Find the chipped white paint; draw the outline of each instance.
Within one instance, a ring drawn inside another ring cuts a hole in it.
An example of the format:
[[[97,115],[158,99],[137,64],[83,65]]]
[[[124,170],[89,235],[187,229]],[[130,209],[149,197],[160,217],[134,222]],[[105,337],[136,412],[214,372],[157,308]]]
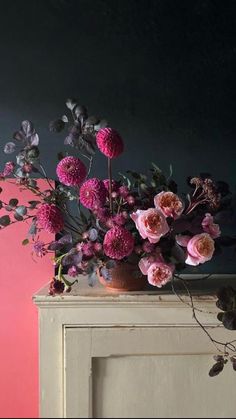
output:
[[[236,405],[234,394],[236,376],[229,365],[221,376],[211,380],[208,376],[208,370],[212,364],[212,356],[216,351],[201,329],[197,327],[192,315],[190,307],[182,303],[172,294],[147,292],[112,294],[100,286],[90,289],[84,280],[80,280],[79,285],[72,294],[54,297],[48,296],[46,287],[33,298],[39,308],[40,330],[40,383],[41,417],[53,418],[58,417],[131,417],[235,417]],[[211,328],[211,333],[219,340],[232,339],[232,333],[219,326],[216,317],[215,297],[211,295],[195,296],[195,305],[208,313],[199,313],[199,317],[204,324]]]

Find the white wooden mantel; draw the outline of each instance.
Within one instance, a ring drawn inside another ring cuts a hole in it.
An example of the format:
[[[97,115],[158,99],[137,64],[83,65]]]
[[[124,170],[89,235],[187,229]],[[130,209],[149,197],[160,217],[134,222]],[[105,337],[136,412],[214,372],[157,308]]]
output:
[[[70,294],[52,297],[48,295],[48,285],[34,296],[34,301],[39,309],[40,349],[40,418],[126,418],[147,417],[151,418],[220,417],[236,417],[236,400],[235,396],[236,374],[230,365],[226,365],[222,374],[214,378],[208,377],[208,372],[213,363],[212,357],[217,351],[193,318],[191,308],[180,301],[174,294],[150,291],[114,294],[108,291],[100,285],[90,288],[85,280],[80,278],[79,283]],[[236,338],[235,333],[228,331],[221,327],[216,319],[215,295],[205,293],[194,297],[196,307],[208,313],[198,312],[198,316],[216,338],[223,341]]]

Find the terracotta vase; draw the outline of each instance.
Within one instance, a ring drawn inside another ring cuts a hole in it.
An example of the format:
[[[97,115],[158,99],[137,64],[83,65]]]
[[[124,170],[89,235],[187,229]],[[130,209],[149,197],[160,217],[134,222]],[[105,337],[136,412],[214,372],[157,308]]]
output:
[[[106,287],[110,291],[118,292],[137,291],[143,290],[147,285],[147,277],[142,274],[139,269],[137,265],[135,265],[125,262],[119,262],[115,267],[111,269],[112,278],[110,281],[106,281],[100,274],[99,269],[97,273],[100,283]]]

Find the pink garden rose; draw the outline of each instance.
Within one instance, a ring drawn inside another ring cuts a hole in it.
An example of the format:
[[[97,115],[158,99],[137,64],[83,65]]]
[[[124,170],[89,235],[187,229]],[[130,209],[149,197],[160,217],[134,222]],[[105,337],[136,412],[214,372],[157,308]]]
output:
[[[207,233],[202,233],[192,237],[188,242],[187,246],[187,250],[188,254],[185,263],[189,265],[196,266],[200,264],[204,263],[208,261],[212,258],[215,248],[214,241],[211,236]]]
[[[161,253],[161,250],[158,248],[156,248],[155,251],[156,252],[151,254],[151,255],[141,258],[138,265],[140,270],[141,271],[143,275],[147,275],[148,271],[148,270],[150,267],[154,262],[165,263],[165,262]]]
[[[163,259],[158,257],[157,255],[149,255],[151,256],[141,258],[139,262],[139,268],[143,275],[147,275],[148,270],[151,265],[155,262],[163,262]]]
[[[174,268],[174,266],[172,265],[161,262],[153,262],[148,269],[147,274],[147,278],[149,283],[154,286],[160,288],[168,283],[172,279]]]
[[[168,191],[168,192],[163,191],[158,194],[154,197],[154,201],[155,207],[159,209],[165,216],[166,217],[172,217],[175,219],[179,217],[182,213],[184,208],[184,205],[182,201],[177,195],[172,192]]]
[[[136,227],[140,234],[143,239],[148,239],[150,243],[157,243],[161,237],[168,233],[169,227],[164,216],[160,210],[153,208],[146,210],[138,210],[134,213],[131,214],[131,218],[136,223]]]
[[[215,223],[214,222],[213,216],[209,213],[207,213],[206,212],[205,217],[202,222],[202,225],[204,232],[208,233],[213,239],[215,239],[220,236],[221,233],[219,225]]]

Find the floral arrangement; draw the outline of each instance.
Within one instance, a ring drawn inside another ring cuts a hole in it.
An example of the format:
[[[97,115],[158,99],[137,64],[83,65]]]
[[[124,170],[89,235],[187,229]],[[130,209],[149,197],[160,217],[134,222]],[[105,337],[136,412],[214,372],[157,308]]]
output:
[[[160,288],[170,283],[174,292],[174,279],[180,279],[189,293],[186,282],[179,276],[187,266],[197,266],[210,261],[223,245],[236,245],[236,239],[222,236],[220,226],[216,219],[220,220],[226,209],[230,207],[231,194],[225,182],[214,182],[208,174],[188,178],[188,195],[180,195],[172,174],[171,166],[169,176],[165,176],[156,164],[152,163],[149,173],[145,174],[129,171],[124,174],[120,173],[118,180],[112,177],[112,161],[123,153],[125,146],[122,138],[116,130],[107,126],[107,121],[88,115],[87,109],[72,99],[68,99],[66,105],[70,115],[64,115],[48,124],[51,132],[58,133],[67,128],[67,134],[64,143],[72,149],[69,154],[58,153],[58,163],[56,169],[56,183],[48,178],[40,158],[39,137],[31,121],[23,121],[19,130],[13,134],[14,142],[8,142],[3,149],[6,154],[16,153],[16,162],[8,161],[0,173],[0,180],[3,186],[14,178],[20,189],[28,189],[34,193],[35,199],[22,206],[15,197],[8,202],[0,201],[0,209],[10,213],[0,217],[0,228],[5,228],[16,222],[29,221],[30,225],[27,237],[22,244],[27,245],[31,244],[33,253],[40,258],[50,252],[57,272],[52,280],[49,291],[51,295],[69,292],[81,274],[87,276],[89,285],[94,285],[98,274],[106,281],[111,281],[114,268],[121,263],[129,263],[136,267],[135,273],[137,280],[142,276],[146,277],[147,284]],[[236,291],[229,287],[223,287],[218,293],[219,320],[229,329],[236,329]],[[233,366],[236,371],[236,348],[232,342],[226,343],[216,342],[211,338],[213,343],[223,347],[216,359],[216,363],[210,371],[211,376],[217,375],[223,369],[230,352]],[[108,179],[99,179],[90,175],[96,149],[104,155],[108,163]],[[40,239],[41,230],[57,235],[47,244]],[[39,188],[37,178],[46,178],[48,186],[44,191]],[[191,297],[193,313],[198,322],[194,305]],[[70,208],[75,205],[77,214]],[[201,325],[208,335],[208,331]]]

